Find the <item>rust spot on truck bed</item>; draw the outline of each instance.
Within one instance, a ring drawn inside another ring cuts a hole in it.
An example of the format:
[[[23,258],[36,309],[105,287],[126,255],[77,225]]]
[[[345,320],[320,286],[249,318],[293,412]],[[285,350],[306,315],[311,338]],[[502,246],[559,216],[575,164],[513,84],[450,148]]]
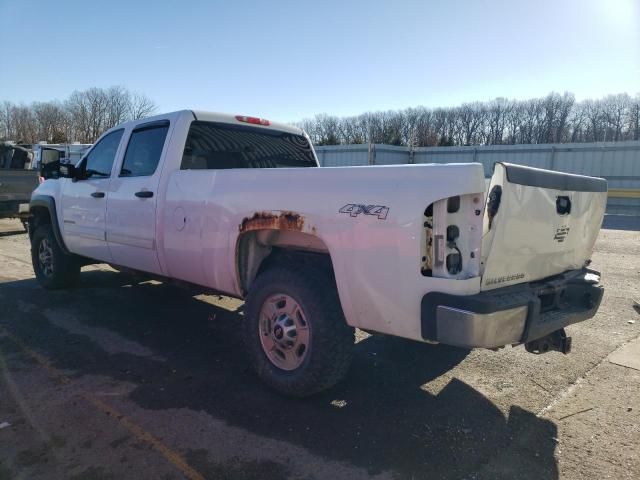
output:
[[[283,211],[278,214],[267,211],[257,212],[250,218],[244,218],[239,227],[241,233],[247,231],[265,229],[273,229],[288,230],[303,231],[305,220],[303,216],[295,212],[287,211]]]

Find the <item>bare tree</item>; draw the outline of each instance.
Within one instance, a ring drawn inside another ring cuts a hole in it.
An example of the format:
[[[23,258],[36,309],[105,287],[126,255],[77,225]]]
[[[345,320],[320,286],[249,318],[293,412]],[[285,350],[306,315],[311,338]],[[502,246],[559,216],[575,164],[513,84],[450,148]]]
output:
[[[468,145],[478,143],[480,134],[487,117],[487,110],[484,104],[478,102],[464,104],[456,110],[457,123],[459,128],[459,134],[457,140],[457,144]]]
[[[587,141],[599,141],[607,139],[604,131],[603,122],[604,116],[602,110],[601,102],[599,101],[587,100],[583,103],[585,116],[586,116],[588,125],[587,130]]]
[[[523,102],[514,101],[510,109],[506,114],[506,143],[513,144],[523,143],[524,126],[523,121],[525,114],[525,106]]]
[[[135,93],[131,96],[128,110],[130,119],[135,120],[147,117],[153,115],[157,111],[158,107],[150,98],[143,94]]]
[[[44,141],[58,143],[76,141],[92,143],[105,131],[118,124],[131,119],[138,119],[153,114],[157,109],[156,104],[145,95],[131,93],[124,86],[113,86],[107,89],[91,88],[81,91],[75,91],[63,102],[36,102],[30,105],[16,105],[6,101],[0,103],[0,139],[8,139],[32,143],[38,141]]]
[[[345,117],[339,120],[340,142],[347,144],[359,144],[366,143],[366,134],[359,128],[358,121],[358,117],[352,117]]]
[[[122,123],[128,119],[129,110],[132,104],[132,96],[123,86],[111,86],[106,92],[107,111],[105,127],[110,128],[121,123]]]
[[[633,140],[640,140],[640,93],[638,93],[631,103],[629,108],[628,125],[629,137]]]
[[[487,144],[502,144],[503,142],[509,111],[513,108],[511,104],[507,99],[500,97],[490,102],[487,109],[488,127]]]
[[[42,140],[53,143],[67,141],[65,129],[66,119],[66,112],[63,106],[58,102],[42,102],[40,103],[34,103],[31,107],[35,118],[36,124],[37,140],[40,141]]]
[[[437,134],[434,125],[434,116],[433,111],[421,106],[419,109],[419,114],[417,118],[416,127],[417,146],[432,146],[437,145]]]
[[[34,143],[37,141],[37,137],[35,117],[32,110],[27,105],[21,105],[17,106],[13,106],[11,110],[12,123],[14,126],[14,134],[17,141],[21,143]]]
[[[456,107],[430,109],[422,106],[398,111],[367,112],[357,116],[341,118],[323,113],[297,123],[309,133],[313,142],[319,145],[362,143],[382,143],[411,146],[508,144],[525,143],[547,143],[640,140],[640,93],[633,98],[626,94],[610,95],[601,99],[576,102],[572,93],[560,94],[553,92],[545,97],[519,101],[500,98],[487,102],[466,103]],[[11,139],[30,143],[42,140],[50,142],[79,141],[85,143],[94,142],[104,131],[127,120],[143,118],[157,112],[157,105],[146,95],[131,92],[122,86],[114,86],[106,89],[96,88],[73,92],[64,102],[40,102],[29,105],[18,105],[5,101],[0,103],[0,140]]]
[[[570,130],[569,142],[585,142],[587,137],[586,137],[588,126],[588,120],[584,103],[577,103],[571,110],[568,120],[568,130]]]
[[[543,115],[539,129],[539,136],[538,141],[541,143],[555,143],[564,141],[567,125],[567,121],[575,100],[572,94],[566,93],[562,96],[556,93],[552,93],[540,101],[543,111]]]
[[[606,134],[606,138],[613,141],[618,141],[622,139],[624,126],[627,121],[631,100],[628,94],[620,94],[616,95],[609,95],[601,101],[603,119],[605,123]]]
[[[499,98],[486,102],[465,103],[458,107],[438,108],[431,110],[424,107],[410,108],[400,111],[368,112],[358,116],[339,118],[322,115],[297,123],[309,132],[317,144],[374,142],[412,146],[501,144],[585,142],[590,141],[640,139],[640,94],[633,99],[627,94],[611,95],[603,99],[576,102],[574,95],[568,92],[561,94],[553,92],[545,97],[519,101]],[[330,118],[335,125],[335,135],[327,135],[327,122]]]
[[[12,106],[11,102],[6,101],[0,102],[0,138],[9,139],[13,137],[13,127],[11,122],[12,118],[11,112]]]
[[[95,140],[91,135],[90,108],[88,100],[84,94],[84,92],[74,91],[70,96],[65,103],[65,107],[71,119],[71,128],[70,137],[74,140],[84,143],[91,142]]]

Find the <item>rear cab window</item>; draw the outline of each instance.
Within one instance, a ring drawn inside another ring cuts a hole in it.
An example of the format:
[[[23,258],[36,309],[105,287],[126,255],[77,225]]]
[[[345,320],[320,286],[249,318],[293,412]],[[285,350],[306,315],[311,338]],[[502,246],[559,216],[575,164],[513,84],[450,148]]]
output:
[[[285,168],[318,167],[309,141],[305,136],[279,130],[272,130],[264,128],[196,120],[191,123],[184,149],[181,166],[181,170],[200,169],[235,169],[258,168]]]

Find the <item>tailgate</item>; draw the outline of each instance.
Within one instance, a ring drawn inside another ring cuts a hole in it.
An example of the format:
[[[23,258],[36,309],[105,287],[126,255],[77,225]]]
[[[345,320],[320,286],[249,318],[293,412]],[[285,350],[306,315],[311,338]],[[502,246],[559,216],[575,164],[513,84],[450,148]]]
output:
[[[588,262],[603,219],[607,198],[607,184],[605,179],[570,174],[504,163],[496,163],[488,191],[483,224],[482,261],[483,272],[481,290],[489,290],[514,284],[538,280],[570,270],[584,267]]]
[[[34,170],[20,169],[4,169],[0,168],[0,201],[7,202],[29,202],[32,193],[38,185],[38,172]]]

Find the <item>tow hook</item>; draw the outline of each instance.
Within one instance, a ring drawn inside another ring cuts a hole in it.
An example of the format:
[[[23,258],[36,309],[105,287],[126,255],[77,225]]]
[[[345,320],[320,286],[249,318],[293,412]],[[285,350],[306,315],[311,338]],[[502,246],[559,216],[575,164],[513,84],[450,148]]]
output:
[[[563,329],[559,329],[542,338],[525,343],[525,348],[527,352],[537,354],[546,353],[552,351],[558,351],[567,354],[571,352],[571,337],[568,337]]]

